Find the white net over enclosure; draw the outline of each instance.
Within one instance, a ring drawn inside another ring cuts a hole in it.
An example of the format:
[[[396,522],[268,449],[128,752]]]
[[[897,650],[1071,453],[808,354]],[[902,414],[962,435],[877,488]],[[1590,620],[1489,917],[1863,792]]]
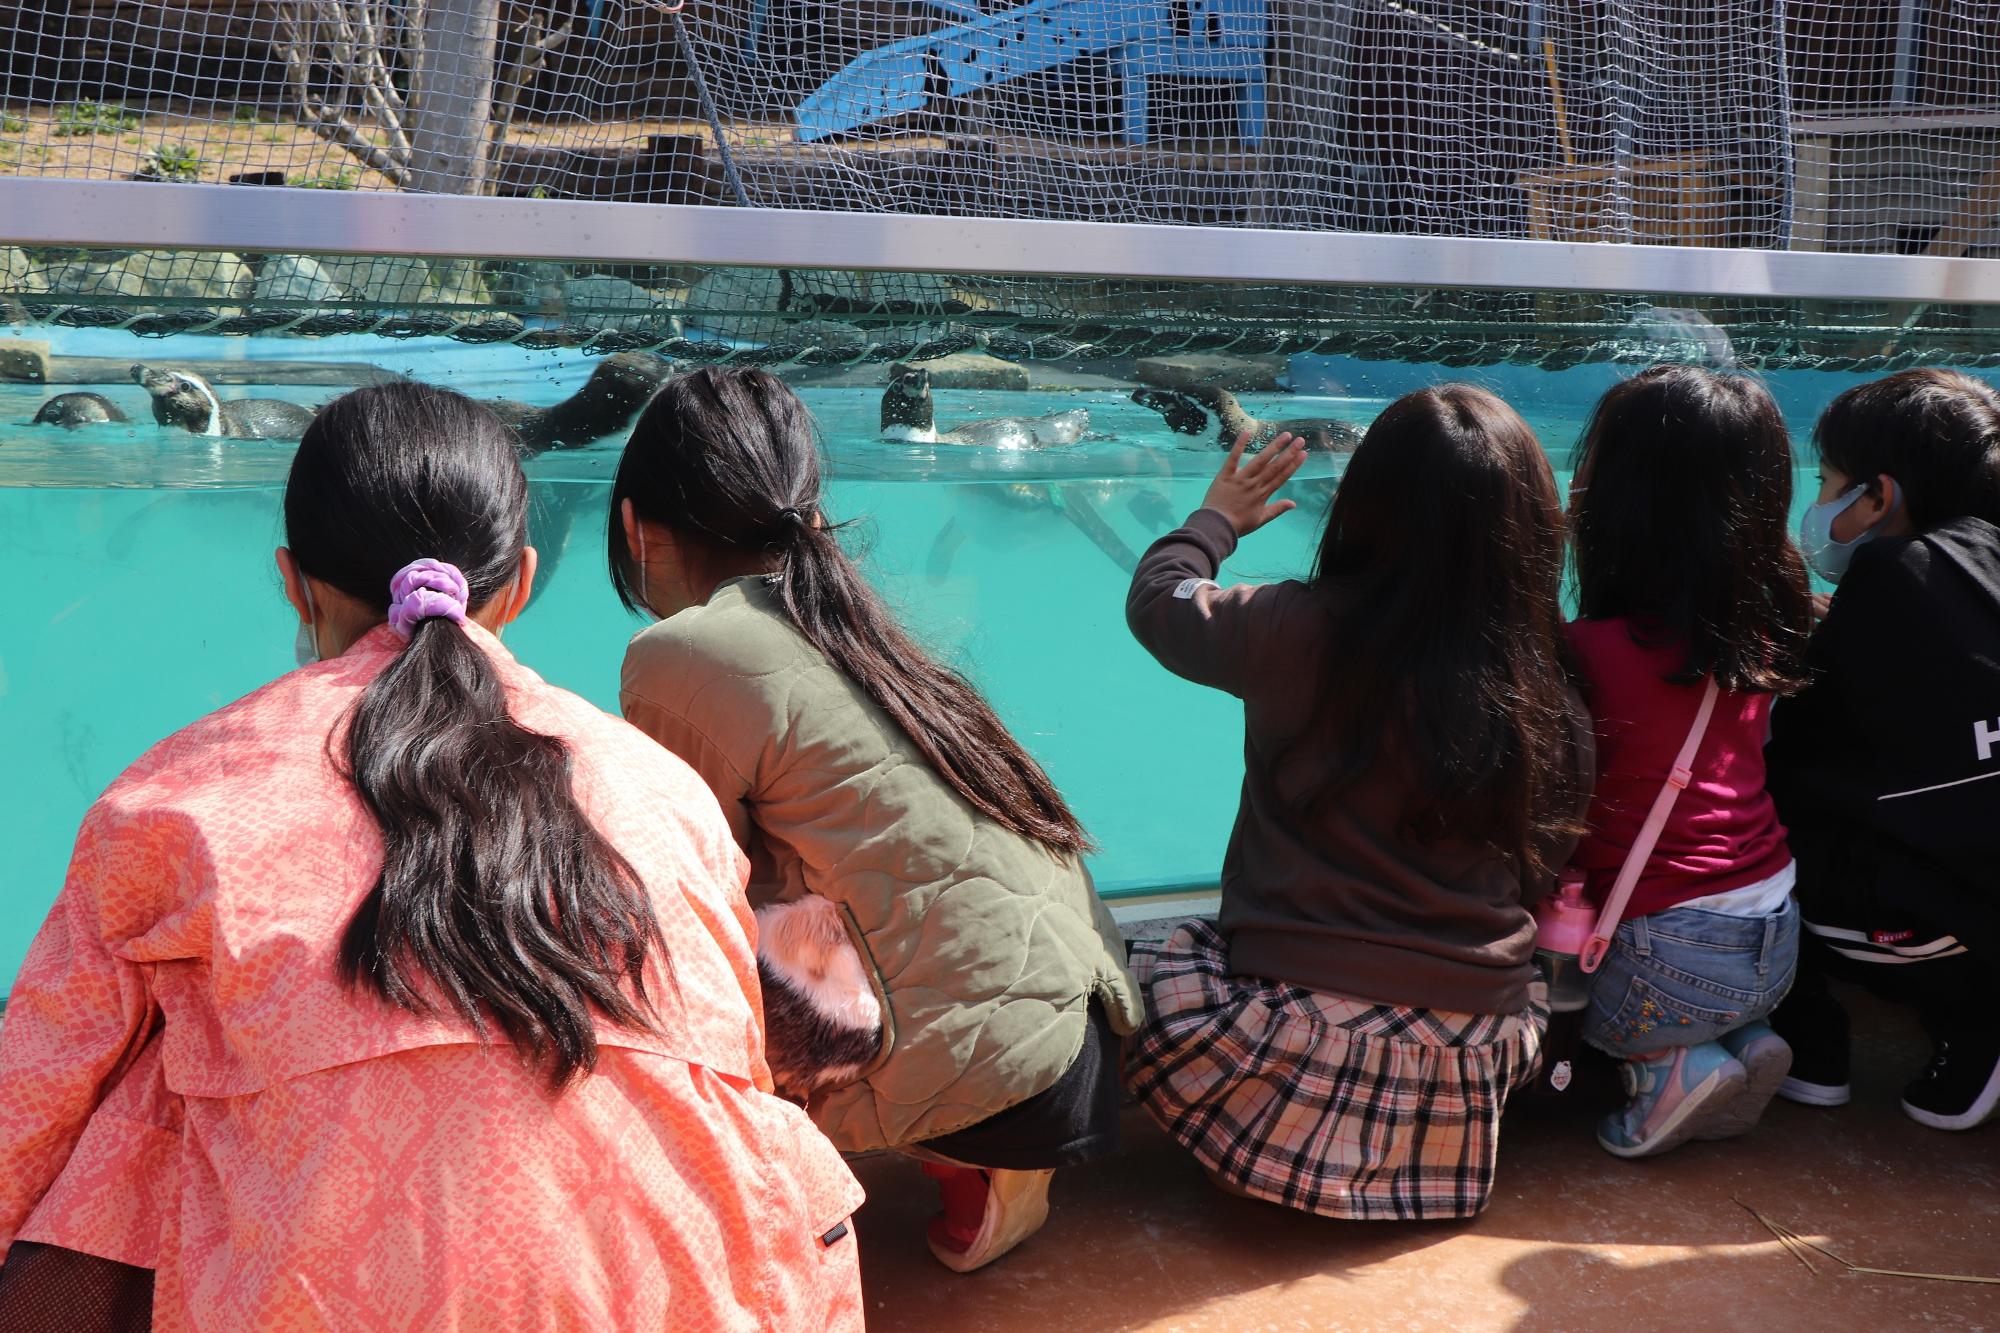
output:
[[[1891,0],[710,0],[138,0],[11,0],[0,12],[0,190],[7,175],[493,195],[520,200],[571,199],[1724,247],[1987,255],[2000,237],[2000,4]],[[0,292],[44,317],[225,329],[282,315],[290,327],[431,313],[460,331],[501,307],[654,344],[670,323],[732,328],[736,342],[782,342],[802,324],[899,320],[960,337],[969,322],[1059,330],[1068,345],[1102,346],[1101,327],[1156,329],[1196,298],[1167,284],[952,283],[907,278],[359,260],[169,255],[80,258],[44,251],[1,255]],[[1798,329],[1791,344],[1821,346],[1850,316],[1838,309],[1708,306],[1711,320]],[[1301,288],[1267,292],[1260,325],[1320,319],[1330,297]],[[1498,300],[1477,324],[1625,317]],[[1902,316],[1938,330],[1972,328],[1976,316],[1940,306]],[[806,333],[790,341],[832,355],[852,340]]]

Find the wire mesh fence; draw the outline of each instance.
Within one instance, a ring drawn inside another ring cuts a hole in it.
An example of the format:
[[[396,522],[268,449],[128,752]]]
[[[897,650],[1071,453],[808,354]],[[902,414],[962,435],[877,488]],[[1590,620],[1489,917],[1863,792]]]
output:
[[[301,188],[579,199],[1610,242],[1982,256],[2000,243],[2000,3],[1736,0],[688,0],[683,9],[662,0],[17,0],[0,14],[0,174]],[[1071,283],[260,254],[0,252],[0,291],[19,313],[44,321],[113,324],[149,333],[353,330],[669,347],[721,340],[699,355],[859,358],[944,338],[1097,348],[1104,327],[1135,345],[1219,336],[1199,322],[1214,294],[1170,282],[1108,284],[1087,301]],[[1779,314],[1740,300],[1701,308],[1750,357],[1891,357],[1920,333],[1948,352],[1985,318],[1970,306],[1892,311],[1895,336],[1866,333],[1835,303],[1796,303]],[[1320,326],[1329,303],[1363,311],[1375,297],[1319,291],[1302,285],[1233,293],[1267,339],[1320,343],[1363,335]],[[1570,337],[1561,299],[1527,305],[1535,345],[1623,346],[1624,333]],[[1482,315],[1479,336],[1526,353]]]
[[[733,202],[764,206],[1755,246],[1914,249],[1929,245],[1990,178],[2000,146],[2000,30],[1994,4],[1743,0],[1015,0],[692,0],[681,10],[657,0],[20,0],[0,13],[0,172],[533,196]]]

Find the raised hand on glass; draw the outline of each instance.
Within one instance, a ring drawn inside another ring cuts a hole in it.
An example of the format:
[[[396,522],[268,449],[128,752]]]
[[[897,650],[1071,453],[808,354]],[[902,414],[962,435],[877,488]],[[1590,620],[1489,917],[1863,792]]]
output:
[[[1229,520],[1239,537],[1244,537],[1297,506],[1291,499],[1272,501],[1271,497],[1301,468],[1307,455],[1304,441],[1290,433],[1281,433],[1247,464],[1241,460],[1253,436],[1248,430],[1239,436],[1205,496],[1201,507],[1216,511]]]

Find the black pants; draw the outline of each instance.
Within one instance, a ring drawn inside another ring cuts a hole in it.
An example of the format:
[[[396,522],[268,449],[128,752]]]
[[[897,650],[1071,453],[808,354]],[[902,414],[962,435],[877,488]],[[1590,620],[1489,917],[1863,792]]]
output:
[[[922,1142],[923,1148],[964,1164],[1002,1170],[1033,1170],[1071,1166],[1113,1154],[1117,1150],[1119,1135],[1119,1098],[1122,1042],[1098,1001],[1089,1004],[1089,1025],[1081,1051],[1053,1086],[972,1126]]]
[[[1979,1049],[1993,1042],[1992,1006],[2000,999],[2000,963],[1991,950],[1990,908],[1985,893],[1954,888],[1948,870],[1929,866],[1850,819],[1809,808],[1788,811],[1791,847],[1798,867],[1798,895],[1803,921],[1799,967],[1793,989],[1770,1022],[1789,1041],[1846,1050],[1846,1012],[1826,989],[1829,976],[1848,981],[1891,1003],[1911,1007],[1932,1042],[1958,1040]],[[1965,934],[1987,942],[1980,948],[1964,944]]]
[[[1853,983],[1888,1002],[1913,1008],[1924,1030],[1934,1043],[1973,1034],[1981,1045],[1992,1039],[1992,1006],[2000,997],[2000,973],[1946,933],[1923,929],[1885,945],[1865,937],[1869,932],[1808,922],[1801,936],[1800,960],[1793,988],[1771,1021],[1786,1036],[1812,1034],[1845,1042],[1846,1012],[1826,987],[1829,976]]]

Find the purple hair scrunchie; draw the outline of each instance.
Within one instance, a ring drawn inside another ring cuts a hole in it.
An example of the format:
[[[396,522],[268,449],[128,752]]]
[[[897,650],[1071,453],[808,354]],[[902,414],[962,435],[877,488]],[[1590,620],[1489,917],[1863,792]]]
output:
[[[394,575],[390,583],[391,601],[387,618],[389,626],[405,639],[410,638],[417,624],[423,620],[442,617],[462,625],[466,618],[469,585],[463,573],[452,564],[424,557],[407,565]]]

